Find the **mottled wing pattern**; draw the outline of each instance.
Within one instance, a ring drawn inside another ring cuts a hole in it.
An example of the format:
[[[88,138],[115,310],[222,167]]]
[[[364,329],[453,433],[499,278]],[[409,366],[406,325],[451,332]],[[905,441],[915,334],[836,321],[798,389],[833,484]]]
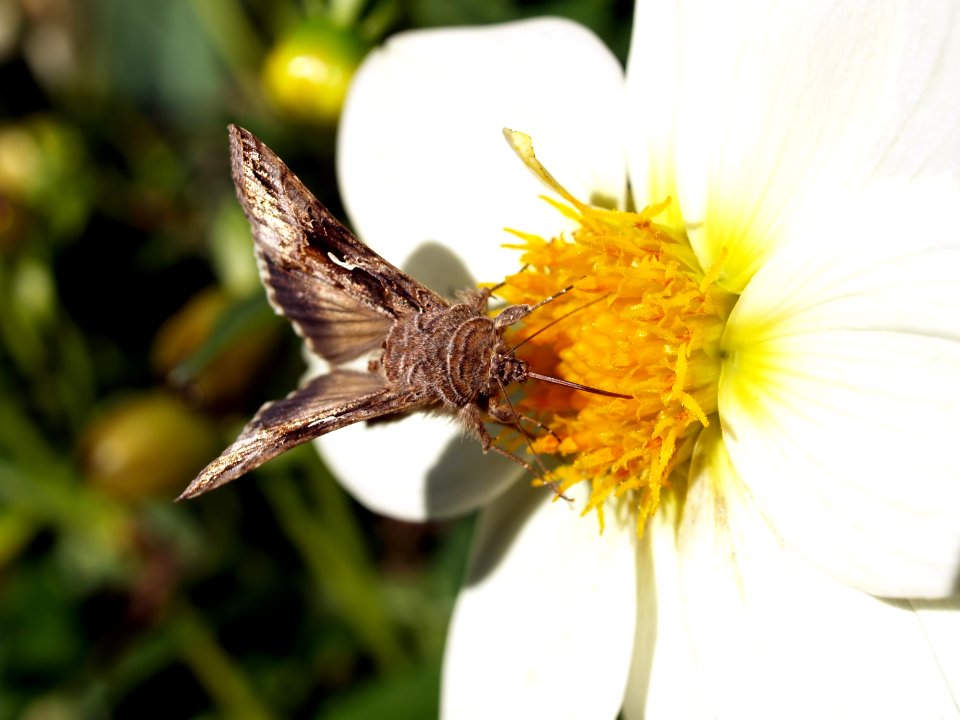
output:
[[[261,274],[273,307],[289,318],[310,349],[336,364],[352,359],[380,345],[395,318],[403,314],[448,306],[447,300],[417,282],[368,248],[332,215],[272,151],[250,132],[231,124],[229,131],[233,178],[241,204],[253,230]]]
[[[273,307],[290,320],[297,334],[301,336],[311,351],[335,364],[343,363],[379,347],[389,331],[394,319],[380,311],[374,311],[336,287],[325,283],[311,271],[278,262],[270,253],[258,252],[260,273]]]
[[[177,500],[192,498],[229,482],[282,453],[308,441],[350,424],[394,413],[417,406],[423,402],[419,392],[412,388],[387,386],[384,378],[378,374],[345,370],[335,370],[310,381],[283,399],[266,403],[245,427],[235,442],[197,476]]]

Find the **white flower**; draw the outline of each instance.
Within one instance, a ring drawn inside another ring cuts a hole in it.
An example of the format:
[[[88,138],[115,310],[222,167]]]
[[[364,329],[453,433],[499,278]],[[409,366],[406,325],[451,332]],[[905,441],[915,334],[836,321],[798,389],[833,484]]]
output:
[[[668,489],[639,542],[631,518],[608,514],[606,531],[522,480],[511,464],[485,456],[444,420],[420,417],[382,426],[348,428],[320,440],[324,455],[351,491],[373,509],[410,519],[447,516],[483,506],[469,576],[455,612],[445,659],[443,709],[446,717],[615,717],[622,706],[624,717],[955,717],[960,690],[960,453],[960,60],[960,9],[954,3],[645,2],[637,8],[627,74],[589,31],[563,20],[541,20],[496,27],[419,32],[398,36],[367,60],[356,77],[343,120],[339,170],[347,209],[361,239],[442,292],[465,283],[462,266],[444,266],[442,252],[417,252],[427,240],[453,248],[477,278],[494,282],[517,269],[517,253],[501,249],[506,226],[550,237],[571,229],[539,196],[544,190],[502,141],[502,126],[530,133],[543,163],[575,197],[625,205],[627,176],[636,208],[674,197],[664,221],[688,236],[702,268],[722,261],[721,285],[740,296],[724,333],[717,421],[700,433],[684,496]],[[587,492],[580,484],[571,491],[581,503]]]

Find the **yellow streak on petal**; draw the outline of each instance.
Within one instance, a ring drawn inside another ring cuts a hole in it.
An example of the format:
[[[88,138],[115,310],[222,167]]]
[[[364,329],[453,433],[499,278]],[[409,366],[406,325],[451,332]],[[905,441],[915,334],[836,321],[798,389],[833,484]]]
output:
[[[547,185],[575,207],[579,207],[581,203],[561,185],[546,169],[535,156],[531,137],[524,133],[504,128],[503,133],[509,144],[526,166],[532,171]]]

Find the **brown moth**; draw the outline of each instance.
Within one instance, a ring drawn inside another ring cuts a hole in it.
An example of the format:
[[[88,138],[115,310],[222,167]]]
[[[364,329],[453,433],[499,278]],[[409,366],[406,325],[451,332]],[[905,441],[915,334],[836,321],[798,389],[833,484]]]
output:
[[[350,424],[424,407],[456,415],[485,451],[493,449],[536,473],[528,463],[494,444],[484,422],[492,421],[519,429],[520,415],[513,411],[502,388],[534,377],[616,397],[627,397],[536,374],[505,345],[503,331],[552,298],[535,305],[510,305],[493,318],[486,316],[490,290],[466,289],[454,304],[430,290],[373,252],[341,224],[265,144],[245,129],[230,124],[229,133],[233,182],[253,233],[260,275],[274,310],[287,317],[312,352],[326,359],[334,367],[329,373],[313,379],[283,399],[263,405],[234,442],[190,483],[178,499],[192,498],[231,481],[293,447]],[[371,362],[367,373],[336,366],[376,350],[383,351],[379,359]]]

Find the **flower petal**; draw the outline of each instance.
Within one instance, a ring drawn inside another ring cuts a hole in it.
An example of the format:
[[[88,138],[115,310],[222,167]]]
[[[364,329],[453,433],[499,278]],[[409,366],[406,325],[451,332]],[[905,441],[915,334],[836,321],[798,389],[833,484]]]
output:
[[[696,663],[714,718],[808,717],[956,717],[958,697],[952,694],[935,642],[925,631],[924,620],[906,603],[877,599],[825,576],[782,542],[770,528],[734,472],[718,432],[707,432],[701,439],[678,533],[681,592]],[[944,640],[955,638],[960,622],[955,605],[938,618],[949,631]]]
[[[451,718],[532,717],[567,718],[615,718],[622,703],[633,638],[635,611],[635,533],[631,522],[608,517],[606,531],[600,536],[595,519],[584,517],[546,490],[517,486],[504,495],[481,517],[466,585],[459,595],[447,643],[442,693],[442,715]],[[587,495],[579,485],[569,490],[580,508]]]
[[[684,59],[680,51],[688,48],[677,43],[680,36],[677,29],[679,10],[676,3],[664,1],[642,1],[635,4],[632,40],[627,61],[625,110],[629,128],[626,149],[631,190],[637,210],[669,198],[673,201],[656,220],[682,231],[683,220],[679,203],[675,163],[678,96]]]
[[[738,473],[775,531],[801,554],[837,578],[873,594],[900,597],[939,597],[956,592],[960,565],[960,460],[955,448],[960,419],[960,247],[954,216],[960,194],[931,184],[915,183],[895,191],[878,188],[838,213],[815,218],[755,276],[733,311],[723,338],[725,359],[719,393],[719,407],[726,443]]]
[[[781,230],[811,193],[836,182],[854,188],[867,177],[960,173],[960,20],[960,10],[955,3],[867,2],[837,3],[830,0],[764,2],[761,6],[747,0],[719,3],[704,0],[677,4],[664,2],[638,3],[629,77],[634,109],[629,122],[643,122],[645,131],[634,138],[641,147],[631,152],[633,180],[652,173],[634,158],[648,155],[650,166],[663,168],[663,181],[648,184],[652,191],[670,190],[673,159],[681,211],[701,263],[708,269],[726,252],[723,279],[729,290],[740,291],[781,240]],[[655,148],[659,146],[673,149],[673,157]],[[642,197],[637,204],[663,199]],[[676,118],[672,128],[665,119]]]
[[[517,267],[518,253],[499,247],[513,238],[502,230],[506,226],[551,237],[566,226],[562,216],[538,197],[545,190],[516,157],[502,136],[505,126],[531,134],[540,158],[568,189],[580,198],[605,197],[611,202],[623,202],[625,186],[622,122],[623,75],[619,64],[602,42],[582,26],[558,18],[487,27],[420,31],[396,35],[364,62],[354,79],[340,128],[338,173],[347,209],[361,238],[398,265],[425,241],[437,241],[455,249],[478,279],[496,281]]]
[[[915,613],[925,635],[935,655],[942,675],[954,698],[960,698],[960,594],[943,600],[909,600],[909,605]]]
[[[416,413],[398,420],[371,424],[356,424],[319,438],[316,445],[331,471],[351,494],[367,508],[384,515],[412,522],[457,516],[485,505],[526,472],[516,464],[496,454],[482,454],[479,442],[463,437],[462,428],[450,418]]]
[[[707,718],[712,717],[703,695],[703,684],[698,681],[680,590],[679,567],[676,544],[676,532],[682,504],[675,492],[664,496],[654,516],[649,520],[638,552],[636,637],[628,684],[622,713],[626,720],[668,718]]]

